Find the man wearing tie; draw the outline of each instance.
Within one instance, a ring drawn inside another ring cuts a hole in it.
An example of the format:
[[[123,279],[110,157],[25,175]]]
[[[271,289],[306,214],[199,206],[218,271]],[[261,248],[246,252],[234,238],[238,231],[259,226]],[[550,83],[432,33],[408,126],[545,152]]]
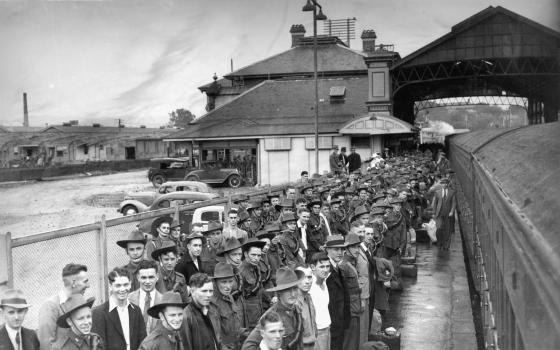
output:
[[[453,233],[455,221],[454,216],[456,205],[455,191],[449,188],[449,179],[445,178],[440,181],[441,187],[439,191],[437,191],[434,197],[432,205],[433,211],[433,215],[438,225],[437,234],[437,240],[441,250],[449,250],[451,239],[451,234]]]
[[[140,307],[129,302],[128,299],[131,284],[128,270],[119,267],[112,270],[108,275],[110,296],[108,301],[96,307],[92,311],[93,324],[92,331],[98,334],[101,338],[106,350],[137,350],[141,342],[146,336],[146,328]]]
[[[0,350],[39,350],[39,341],[35,331],[21,326],[22,325],[29,307],[23,295],[22,291],[18,290],[10,289],[5,291],[0,301],[0,314],[6,323],[0,327]]]
[[[128,299],[130,302],[139,306],[141,310],[146,326],[146,331],[148,335],[155,329],[157,320],[148,316],[148,309],[158,303],[161,298],[161,293],[156,290],[156,283],[158,279],[157,270],[158,272],[158,265],[155,261],[145,260],[139,264],[138,268],[137,277],[140,287],[139,289],[130,293]]]

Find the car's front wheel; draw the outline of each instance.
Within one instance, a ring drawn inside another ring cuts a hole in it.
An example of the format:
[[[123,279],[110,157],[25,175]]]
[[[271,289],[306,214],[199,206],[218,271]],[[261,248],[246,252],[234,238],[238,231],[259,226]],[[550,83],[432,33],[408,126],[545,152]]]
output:
[[[155,186],[153,187],[158,187],[165,182],[165,177],[163,175],[159,174],[157,175],[155,175],[152,179],[152,184]]]
[[[232,175],[228,177],[227,182],[228,186],[232,188],[237,188],[241,186],[241,181],[242,183],[241,177],[238,175]]]
[[[122,212],[124,216],[133,215],[137,214],[138,213],[138,209],[134,206],[132,205],[125,205],[127,206],[123,207]]]

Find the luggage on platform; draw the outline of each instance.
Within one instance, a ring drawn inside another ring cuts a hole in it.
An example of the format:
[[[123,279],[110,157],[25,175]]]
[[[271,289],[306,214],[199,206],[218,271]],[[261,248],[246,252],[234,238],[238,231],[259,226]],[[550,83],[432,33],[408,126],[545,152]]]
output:
[[[401,346],[401,342],[400,341],[401,335],[399,331],[396,331],[396,334],[392,335],[387,334],[385,331],[381,331],[376,334],[372,335],[370,335],[370,339],[374,341],[381,341],[386,344],[389,348],[391,350],[400,350]]]
[[[417,276],[417,266],[414,264],[402,264],[401,267],[401,273],[403,277],[409,277],[416,278]]]

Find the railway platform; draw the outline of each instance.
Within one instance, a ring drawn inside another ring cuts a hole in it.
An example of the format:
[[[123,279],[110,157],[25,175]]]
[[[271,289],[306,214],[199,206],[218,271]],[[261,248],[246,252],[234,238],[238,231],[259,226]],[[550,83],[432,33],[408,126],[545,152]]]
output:
[[[416,263],[418,270],[417,278],[403,277],[404,291],[392,293],[390,297],[390,310],[383,324],[384,328],[392,326],[401,331],[401,350],[442,350],[459,349],[472,350],[477,349],[477,343],[470,297],[461,236],[457,223],[449,251],[441,251],[438,246],[427,243],[417,243]]]

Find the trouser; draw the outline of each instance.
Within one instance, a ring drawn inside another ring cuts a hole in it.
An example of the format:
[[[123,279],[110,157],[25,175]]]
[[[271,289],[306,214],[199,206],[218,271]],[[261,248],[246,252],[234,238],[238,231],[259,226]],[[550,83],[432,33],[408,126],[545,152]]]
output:
[[[360,345],[360,341],[359,316],[352,316],[348,327],[345,331],[344,335],[343,350],[358,350]]]
[[[359,320],[359,345],[360,345],[368,341],[369,331],[369,327],[370,323],[369,318],[369,298],[367,299],[363,299],[361,300],[365,301],[365,305],[364,312],[360,315]]]
[[[323,329],[319,329],[317,333],[317,340],[315,350],[330,350],[330,327],[328,327]]]

